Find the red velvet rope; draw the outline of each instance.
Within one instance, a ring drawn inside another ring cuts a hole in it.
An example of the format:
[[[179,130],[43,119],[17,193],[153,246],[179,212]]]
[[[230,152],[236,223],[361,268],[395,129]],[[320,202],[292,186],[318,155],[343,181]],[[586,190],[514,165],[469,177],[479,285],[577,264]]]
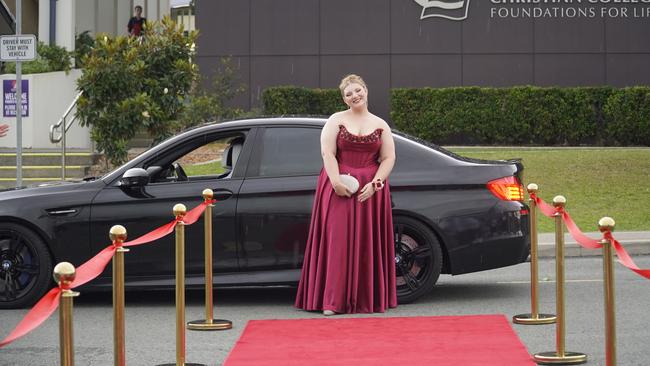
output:
[[[61,288],[57,287],[52,289],[42,298],[33,307],[6,338],[0,342],[0,348],[18,339],[32,331],[44,322],[58,307],[60,298]],[[84,263],[76,269],[76,274],[75,279],[69,287],[74,288],[90,282],[101,274],[111,260],[117,248],[112,244]],[[176,219],[158,228],[131,241],[123,243],[123,246],[134,246],[152,242],[161,238],[171,233],[179,220]],[[187,213],[182,220],[185,225],[190,225],[198,221],[208,204],[214,203],[215,201],[202,203]]]
[[[548,204],[531,192],[530,197],[535,201],[540,210],[545,216],[554,217],[556,212],[561,213],[568,231],[578,244],[587,249],[598,249],[603,247],[598,241],[587,236],[580,230],[571,217],[562,207],[556,208]],[[609,241],[613,245],[620,263],[627,268],[644,277],[650,280],[650,269],[642,269],[637,266],[622,245],[615,239],[610,231],[603,232],[603,238]]]
[[[556,212],[557,212],[555,208],[544,201],[533,193],[530,193],[530,198],[534,200],[536,203],[536,205],[542,213],[543,214],[548,217],[554,217]]]
[[[613,236],[610,232],[604,232],[604,238],[610,241],[613,245],[620,263],[629,269],[642,276],[650,280],[650,269],[642,269],[637,266],[624,248]]]
[[[579,244],[585,248],[592,249],[598,249],[603,246],[598,241],[587,236],[580,230],[571,217],[563,208],[559,208],[557,212],[561,212],[563,220],[565,223],[568,230],[571,235]]]
[[[0,342],[0,348],[16,340],[30,332],[44,322],[57,308],[59,304],[61,289],[57,287],[52,289],[43,297],[36,304],[19,323],[14,329],[5,339]]]

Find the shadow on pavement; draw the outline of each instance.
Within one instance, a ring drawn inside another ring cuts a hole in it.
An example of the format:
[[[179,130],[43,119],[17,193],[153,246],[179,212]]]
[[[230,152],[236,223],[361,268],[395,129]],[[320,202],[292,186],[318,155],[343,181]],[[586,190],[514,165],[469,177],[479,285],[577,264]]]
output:
[[[414,303],[450,303],[460,300],[464,301],[501,299],[516,295],[520,292],[526,294],[530,289],[526,286],[511,286],[500,284],[494,284],[482,283],[478,284],[466,283],[459,283],[455,284],[445,283],[436,286],[432,292],[423,296]],[[291,287],[275,286],[277,287],[260,287],[216,288],[213,295],[215,303],[227,305],[284,305],[291,306],[294,302],[297,288]],[[167,306],[174,304],[175,296],[174,291],[169,289],[159,290],[126,291],[126,301],[129,306]],[[82,296],[75,299],[75,304],[87,307],[111,305],[113,295],[109,292],[82,292]],[[204,291],[193,289],[186,291],[186,306],[199,306],[204,304]]]

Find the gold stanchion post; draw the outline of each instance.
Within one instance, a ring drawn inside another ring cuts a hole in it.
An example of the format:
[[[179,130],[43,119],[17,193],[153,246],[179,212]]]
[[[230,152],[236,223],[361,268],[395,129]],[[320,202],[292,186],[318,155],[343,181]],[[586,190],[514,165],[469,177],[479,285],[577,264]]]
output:
[[[204,214],[205,242],[205,319],[192,321],[188,323],[187,328],[191,330],[224,330],[232,328],[232,321],[223,319],[213,319],[213,262],[212,247],[213,243],[212,224],[212,210],[213,204],[211,204],[214,194],[211,189],[205,189],[202,193],[205,202],[211,202],[206,207]]]
[[[175,226],[176,238],[175,244],[176,270],[175,296],[176,302],[176,363],[164,364],[160,366],[205,366],[197,363],[185,363],[186,342],[185,325],[185,257],[184,249],[185,239],[184,223],[182,221],[187,211],[186,206],[182,204],[176,204],[173,208],[173,214],[179,221]]]
[[[533,357],[536,363],[545,365],[564,364],[580,364],[587,362],[587,356],[582,353],[565,351],[565,297],[564,286],[565,282],[564,269],[564,228],[562,216],[561,212],[556,212],[555,217],[556,264],[556,348],[556,352],[544,352],[535,354]],[[563,209],[566,203],[566,198],[562,196],[556,196],[552,201],[557,210]]]
[[[114,327],[114,366],[123,366],[126,364],[125,341],[125,294],[124,289],[125,285],[124,272],[124,253],[130,251],[122,246],[127,237],[127,233],[126,228],[120,225],[115,225],[110,229],[109,236],[113,244],[116,248],[116,252],[113,258],[113,263],[112,267],[113,273],[113,295]]]
[[[616,328],[615,305],[615,281],[613,263],[612,243],[608,239],[604,239],[599,242],[602,243],[604,284],[605,316],[606,340],[606,366],[616,366]],[[615,226],[615,221],[609,217],[604,217],[599,220],[599,230],[604,233],[613,231]]]
[[[529,197],[530,216],[529,214],[530,226],[530,236],[531,240],[530,257],[531,287],[531,313],[527,314],[521,314],[513,316],[513,322],[517,324],[530,325],[534,325],[551,324],[556,322],[556,316],[551,314],[539,314],[538,269],[538,244],[537,221],[537,209],[535,200]],[[536,194],[539,188],[537,184],[531,183],[527,186],[528,194]]]
[[[61,262],[54,267],[53,274],[55,280],[62,290],[59,311],[60,347],[60,364],[63,366],[74,366],[73,312],[73,298],[80,294],[70,289],[70,284],[74,281],[76,273],[75,267],[71,263],[65,262]]]

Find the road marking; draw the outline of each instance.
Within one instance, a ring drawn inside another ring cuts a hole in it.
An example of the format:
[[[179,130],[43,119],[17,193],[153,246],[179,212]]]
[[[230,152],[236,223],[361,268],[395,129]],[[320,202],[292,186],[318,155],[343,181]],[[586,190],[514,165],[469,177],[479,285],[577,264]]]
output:
[[[603,282],[603,279],[578,279],[576,280],[565,280],[565,283],[572,283],[591,282]],[[530,284],[530,281],[498,281],[497,284]],[[541,283],[554,283],[557,281],[553,280],[542,280],[538,282]]]

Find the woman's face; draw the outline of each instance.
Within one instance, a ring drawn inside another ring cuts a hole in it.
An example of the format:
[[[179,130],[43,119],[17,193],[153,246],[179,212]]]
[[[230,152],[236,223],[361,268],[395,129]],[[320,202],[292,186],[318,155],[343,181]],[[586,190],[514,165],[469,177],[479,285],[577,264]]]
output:
[[[345,87],[343,94],[343,100],[351,109],[355,109],[365,107],[367,102],[367,92],[363,85],[356,83],[351,83]]]

